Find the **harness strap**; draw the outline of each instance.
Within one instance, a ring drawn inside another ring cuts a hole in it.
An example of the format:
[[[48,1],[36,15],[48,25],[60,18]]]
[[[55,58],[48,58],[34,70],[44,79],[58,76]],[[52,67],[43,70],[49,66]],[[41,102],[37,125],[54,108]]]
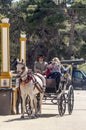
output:
[[[39,91],[39,92],[43,93],[43,90],[41,86],[37,81],[34,75],[32,75],[32,80],[35,86]]]
[[[22,81],[24,80],[20,79],[20,84],[24,86],[25,86],[25,84],[29,83],[31,81],[32,77],[30,76],[28,76],[26,80]]]
[[[36,73],[33,74],[37,76],[41,79],[41,80],[43,83],[44,84],[42,77]]]
[[[37,81],[34,75],[33,74],[29,75],[28,73],[28,77],[23,81],[24,80],[20,79],[20,83],[23,87],[24,86],[32,80],[34,84],[34,90],[36,86],[36,88],[37,88],[39,92],[43,93],[43,89],[39,83]],[[42,79],[40,76],[36,75],[37,76],[42,80]],[[43,82],[44,81],[42,81],[42,82]]]

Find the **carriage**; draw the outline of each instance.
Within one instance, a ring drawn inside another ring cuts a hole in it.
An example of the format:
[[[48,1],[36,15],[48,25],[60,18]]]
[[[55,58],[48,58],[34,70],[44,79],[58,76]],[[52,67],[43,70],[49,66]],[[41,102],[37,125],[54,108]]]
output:
[[[85,61],[81,59],[82,60],[66,60],[65,62],[65,60],[61,62],[62,66],[61,72],[61,76],[60,85],[61,91],[60,93],[56,93],[56,80],[54,79],[46,79],[46,83],[47,83],[46,89],[44,94],[43,103],[45,103],[45,101],[50,100],[52,104],[58,105],[58,111],[60,116],[63,116],[65,114],[66,110],[66,108],[68,109],[68,113],[71,114],[72,114],[73,109],[74,105],[74,93],[73,80],[73,76],[75,65],[84,63]],[[30,112],[30,103],[28,99],[29,99],[27,96],[25,105],[26,111],[26,112],[29,116]],[[21,64],[22,66],[22,63]],[[18,102],[19,104],[19,101]]]
[[[47,85],[44,98],[44,101],[49,100],[54,104],[58,105],[58,111],[60,116],[63,116],[65,114],[66,110],[66,108],[68,109],[68,113],[71,114],[72,114],[72,113],[74,106],[74,85],[73,87],[74,83],[73,78],[74,78],[73,76],[77,65],[79,65],[84,63],[86,62],[82,59],[77,59],[75,60],[65,60],[61,61],[62,68],[61,71],[61,79],[60,83],[61,93],[57,94],[59,93],[56,93],[56,80],[54,79],[46,79]]]
[[[43,103],[48,100],[50,100],[52,104],[57,105],[58,105],[58,111],[60,116],[63,116],[64,115],[66,111],[66,107],[68,106],[68,113],[71,114],[72,114],[73,109],[74,105],[74,92],[72,82],[72,70],[73,72],[72,67],[72,65],[68,64],[62,64],[61,77],[60,83],[59,83],[61,91],[62,92],[58,93],[56,91],[56,80],[51,78],[47,79],[46,80],[46,87],[43,100]],[[27,99],[26,101],[26,111],[29,115],[30,106],[29,108],[28,102],[29,103]]]
[[[72,82],[72,70],[73,72],[72,67],[72,65],[66,64],[62,64],[61,76],[61,80],[60,81],[59,86],[61,90],[61,91],[60,93],[56,93],[56,80],[54,79],[46,79],[47,85],[45,93],[44,100],[49,100],[54,104],[58,105],[58,111],[60,116],[63,116],[64,115],[66,111],[66,107],[68,106],[68,113],[71,114],[73,110],[74,104],[74,92]]]

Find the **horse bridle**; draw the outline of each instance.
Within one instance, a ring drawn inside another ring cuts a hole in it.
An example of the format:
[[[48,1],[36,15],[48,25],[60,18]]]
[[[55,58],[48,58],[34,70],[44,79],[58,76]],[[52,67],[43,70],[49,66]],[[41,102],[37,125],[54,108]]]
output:
[[[18,75],[17,76],[18,78],[22,78],[22,77],[26,76],[26,74],[22,76],[22,75],[25,70],[25,65],[26,64],[22,63],[18,62],[17,64],[19,64],[24,65],[21,69],[22,69],[22,72],[17,72]]]

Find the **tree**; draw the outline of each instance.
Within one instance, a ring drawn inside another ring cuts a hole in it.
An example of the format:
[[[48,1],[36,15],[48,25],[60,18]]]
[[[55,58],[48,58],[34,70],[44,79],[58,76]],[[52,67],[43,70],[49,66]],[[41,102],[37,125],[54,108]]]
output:
[[[56,0],[58,3],[58,5],[54,3],[55,0],[19,0],[19,2],[9,3],[8,10],[5,15],[7,15],[10,19],[10,25],[11,23],[10,30],[10,36],[11,48],[15,48],[14,49],[10,49],[11,51],[11,57],[12,59],[18,57],[19,57],[20,43],[19,39],[21,30],[26,31],[27,37],[27,62],[30,61],[31,67],[38,54],[42,52],[45,56],[47,60],[52,60],[49,58],[52,58],[51,53],[53,54],[53,57],[56,56],[62,57],[66,59],[71,58],[71,55],[75,55],[79,54],[79,56],[81,56],[80,49],[85,43],[86,21],[86,9],[85,11],[86,4],[85,0],[75,0],[71,0],[71,7],[67,7],[66,2],[66,0]],[[5,5],[6,4],[4,0],[3,5]],[[10,1],[12,0],[7,0]],[[3,13],[4,15],[4,10]]]
[[[4,15],[9,14],[10,10],[11,4],[13,0],[0,0],[0,13]]]

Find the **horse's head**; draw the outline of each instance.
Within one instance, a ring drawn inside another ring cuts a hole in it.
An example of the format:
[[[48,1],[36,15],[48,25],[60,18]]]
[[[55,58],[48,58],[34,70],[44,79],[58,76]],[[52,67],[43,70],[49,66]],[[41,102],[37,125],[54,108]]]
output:
[[[25,69],[25,63],[24,65],[23,61],[17,61],[17,66],[16,64],[17,72],[17,73],[21,75],[24,71]]]
[[[67,81],[71,80],[72,70],[71,65],[65,64],[63,64],[61,68],[61,70],[62,78],[61,76],[62,80],[66,79]]]

